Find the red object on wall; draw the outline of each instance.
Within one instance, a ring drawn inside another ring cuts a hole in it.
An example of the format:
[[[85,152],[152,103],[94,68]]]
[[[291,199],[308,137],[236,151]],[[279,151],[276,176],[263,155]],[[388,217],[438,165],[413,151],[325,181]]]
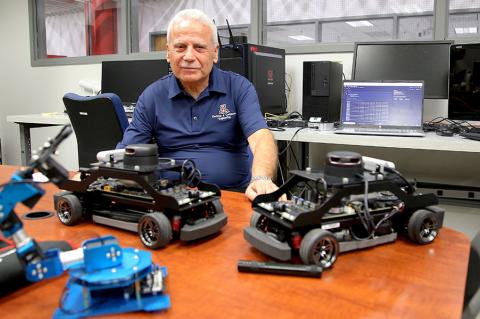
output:
[[[86,46],[88,55],[116,54],[118,49],[117,36],[118,29],[117,24],[117,2],[110,0],[92,0],[89,2],[85,2],[85,12],[87,41]]]

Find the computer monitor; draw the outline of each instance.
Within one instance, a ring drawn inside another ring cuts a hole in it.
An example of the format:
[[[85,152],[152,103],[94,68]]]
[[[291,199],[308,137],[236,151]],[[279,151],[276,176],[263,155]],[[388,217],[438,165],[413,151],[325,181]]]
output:
[[[384,82],[372,82],[344,81],[343,86],[343,90],[341,114],[341,123],[344,125],[355,125],[377,127],[398,127],[421,128],[423,112],[424,84],[422,81],[416,82],[394,81]]]
[[[415,81],[420,80],[425,83],[425,99],[448,99],[448,93],[449,65],[450,47],[453,41],[431,41],[427,42],[419,41],[407,41],[396,42],[390,41],[388,42],[363,42],[355,43],[352,79],[364,81],[395,80]]]
[[[114,93],[118,95],[124,104],[136,103],[140,95],[147,86],[164,76],[168,74],[168,64],[166,60],[160,59],[154,60],[136,60],[114,61],[106,61],[102,62],[102,93]]]
[[[471,43],[469,44],[460,44],[451,46],[450,63],[450,80],[448,108],[448,118],[454,120],[461,120],[480,121],[480,43]]]

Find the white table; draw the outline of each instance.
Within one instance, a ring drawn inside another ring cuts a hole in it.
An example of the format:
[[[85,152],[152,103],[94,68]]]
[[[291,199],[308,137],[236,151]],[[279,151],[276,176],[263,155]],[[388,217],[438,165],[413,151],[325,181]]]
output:
[[[65,125],[70,123],[67,113],[40,113],[42,114],[37,114],[17,115],[7,116],[7,122],[19,124],[20,132],[21,160],[22,165],[27,165],[31,158],[31,144],[30,129],[39,127],[60,126]]]
[[[301,130],[293,137],[298,128],[286,128],[285,131],[272,131],[275,139],[281,141],[290,141],[310,143],[337,144],[376,147],[403,148],[407,149],[448,151],[459,152],[469,152],[480,153],[480,141],[470,140],[457,135],[450,137],[437,135],[435,132],[428,132],[425,137],[408,137],[386,136],[352,135],[340,134],[336,134],[332,131],[323,131],[307,128]]]
[[[382,147],[392,149],[404,149],[434,151],[451,152],[458,154],[459,161],[459,165],[463,165],[461,161],[462,154],[473,154],[480,153],[480,141],[470,140],[457,135],[451,137],[438,135],[434,132],[428,132],[425,137],[409,137],[354,135],[336,134],[332,131],[323,131],[307,128],[298,131],[298,128],[287,128],[283,131],[272,131],[275,139],[279,141],[292,141],[302,143],[302,147],[303,159],[302,163],[303,167],[308,166],[308,143],[325,144],[347,145],[367,147]],[[421,181],[416,185],[420,188],[430,191],[436,191],[438,196],[461,199],[472,198],[471,193],[475,199],[480,198],[480,190],[479,185],[462,186],[458,185],[442,184]],[[286,168],[286,157],[280,158],[281,168],[284,172]]]

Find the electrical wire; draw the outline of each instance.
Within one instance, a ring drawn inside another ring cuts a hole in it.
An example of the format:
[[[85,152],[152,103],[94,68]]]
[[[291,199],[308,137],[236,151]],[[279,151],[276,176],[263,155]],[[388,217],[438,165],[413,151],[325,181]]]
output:
[[[284,176],[281,165],[280,161],[277,157],[278,169],[279,171],[282,184],[286,183],[285,182]]]
[[[368,191],[369,187],[368,180],[366,172],[363,176],[364,182],[364,211],[363,209],[364,212],[368,227],[367,232],[369,232],[371,226],[373,229],[374,225],[373,222],[369,209],[368,199],[369,189]]]
[[[297,169],[301,169],[300,166],[300,165],[293,149],[291,144],[290,143],[289,147],[291,151],[289,154],[291,155],[291,158],[292,156],[296,164]]]
[[[281,151],[280,151],[278,155],[279,155],[279,156],[284,154],[288,149],[290,145],[293,141],[294,137],[298,134],[298,132],[306,128],[307,127],[302,127],[298,129],[297,129],[294,134],[293,134],[291,138],[287,143],[286,147]]]
[[[282,115],[270,113],[266,112],[268,113],[264,113],[264,116],[265,120],[270,120],[268,119],[277,120],[284,120],[288,118],[288,114],[282,114]]]
[[[300,187],[303,187],[301,191],[298,193],[298,197],[302,198],[303,194],[307,188],[308,186],[311,190],[311,186],[308,183],[304,182],[300,182],[302,183],[298,183],[299,188]]]
[[[194,162],[190,159],[187,159],[183,161],[181,169],[181,182],[185,184],[190,187],[195,187],[200,183],[202,176],[201,172],[196,166]]]
[[[403,180],[406,185],[407,189],[408,189],[407,193],[409,193],[409,194],[413,192],[413,189],[411,185],[408,181],[400,172],[393,168],[389,167],[384,167],[385,171],[391,173],[392,173],[396,175],[402,180]]]
[[[442,117],[436,117],[429,121],[424,123],[424,129],[429,130],[443,130],[447,129],[452,130],[458,133],[462,131],[469,130],[475,126],[465,120],[453,120],[448,118]]]
[[[294,112],[289,113],[287,117],[289,119],[294,119],[299,117],[300,118],[303,120],[303,115],[297,111],[292,111]]]
[[[323,177],[318,177],[320,178],[317,178],[315,182],[316,184],[316,189],[318,189],[318,182],[321,181],[323,185],[323,189],[326,193],[328,189],[328,187],[327,183]]]
[[[393,206],[393,211],[388,214],[385,215],[374,227],[370,235],[370,238],[373,238],[377,229],[381,226],[380,225],[384,223],[384,222],[392,217],[403,209],[403,203],[401,203],[400,206]]]
[[[285,72],[285,104],[288,108],[288,102],[290,99],[291,87],[293,80],[292,76],[288,73]],[[290,84],[288,80],[286,79],[289,78],[290,82]]]

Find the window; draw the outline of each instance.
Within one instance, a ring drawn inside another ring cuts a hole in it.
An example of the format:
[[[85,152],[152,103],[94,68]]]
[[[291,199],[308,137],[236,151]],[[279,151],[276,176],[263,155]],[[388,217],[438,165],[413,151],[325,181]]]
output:
[[[110,54],[118,54],[120,27],[120,5],[118,1],[108,0],[41,0],[35,2],[35,6],[37,26],[37,57],[41,59],[74,57]]]
[[[397,39],[433,39],[433,13],[434,1],[415,1],[409,0],[397,1],[393,0],[383,1],[361,1],[343,0],[339,1],[317,0],[267,0],[267,14],[264,34],[267,44],[272,45],[280,44],[295,45],[318,43],[370,41],[377,41]]]
[[[433,40],[433,16],[415,16],[413,17],[399,17],[398,22],[398,40]]]
[[[249,32],[250,16],[250,0],[234,0],[194,1],[150,0],[132,0],[131,3],[131,44],[132,52],[162,51],[166,49],[166,33],[168,24],[171,18],[178,12],[184,9],[191,8],[200,9],[215,20],[222,42],[228,42],[228,34],[226,21],[227,19],[232,29],[233,34],[237,36],[248,36]]]
[[[248,42],[284,48],[289,52],[315,53],[350,50],[351,42],[401,40],[435,40],[450,38],[477,42],[480,37],[480,0],[393,0],[375,1],[353,0],[264,0],[260,2],[252,0],[42,0],[28,0],[30,4],[33,52],[32,65],[52,65],[100,62],[115,59],[129,59],[128,55],[147,56],[151,52],[166,52],[166,31],[169,20],[181,9],[196,8],[205,12],[216,21],[222,44],[228,43],[230,38],[226,22],[227,18],[237,42],[246,38]],[[449,11],[440,10],[449,2]],[[343,44],[324,46],[320,44]],[[434,12],[441,16],[434,17]],[[445,29],[448,24],[448,35]]]
[[[393,19],[370,19],[366,20],[355,20],[336,22],[328,22],[322,23],[322,35],[321,42],[347,42],[370,41],[391,40],[393,37]]]
[[[314,23],[299,23],[295,24],[273,24],[268,27],[268,45],[275,46],[289,45],[293,45],[301,41],[302,44],[309,44],[317,42],[317,32],[318,24]]]
[[[480,17],[480,0],[471,0],[467,1],[463,0],[450,0],[449,5],[449,19],[448,38],[455,38],[459,39],[477,37],[480,35],[480,25],[479,21]]]

